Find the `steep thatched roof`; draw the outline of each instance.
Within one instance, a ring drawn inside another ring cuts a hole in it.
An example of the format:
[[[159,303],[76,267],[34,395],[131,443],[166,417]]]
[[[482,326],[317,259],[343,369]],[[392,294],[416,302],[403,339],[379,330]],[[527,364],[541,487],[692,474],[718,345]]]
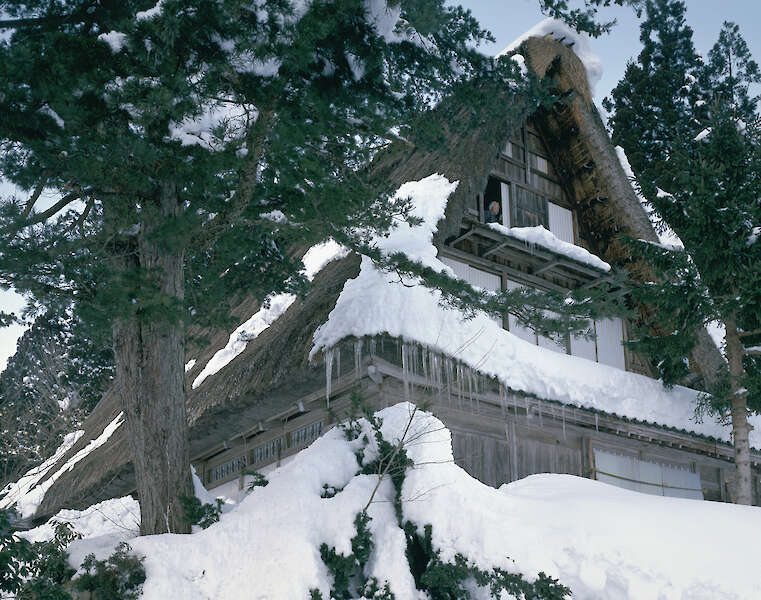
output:
[[[618,160],[590,94],[584,67],[572,50],[550,37],[526,39],[521,48],[530,68],[540,76],[552,76],[559,91],[575,93],[550,110],[539,110],[518,92],[478,80],[464,86],[427,117],[422,129],[437,132],[432,139],[423,135],[413,136],[414,143],[397,142],[379,156],[372,167],[374,176],[394,186],[438,173],[460,183],[448,203],[445,221],[439,224],[438,244],[459,233],[464,207],[485,188],[504,141],[531,116],[544,138],[553,142],[547,144],[584,228],[582,234],[595,247],[589,248],[610,262],[622,264],[627,257],[614,238],[619,232],[650,240],[658,239]],[[314,330],[327,319],[347,279],[357,276],[360,260],[352,255],[330,264],[316,276],[311,294],[293,304],[278,320],[248,344],[244,352],[187,396],[191,433],[191,457],[226,440],[246,423],[252,424],[282,410],[299,397],[322,386],[325,368],[308,363]],[[104,498],[129,492],[135,487],[126,438],[126,427],[120,427],[108,442],[88,455],[49,489],[37,516],[49,516],[63,507],[82,508]],[[119,398],[109,392],[85,423],[85,434],[50,473],[99,434],[120,410]],[[191,382],[208,358],[227,342],[227,332],[212,332],[210,346],[195,356],[199,361],[187,376]],[[706,333],[697,362],[705,374],[714,371],[721,358]],[[244,299],[235,310],[242,319],[256,311],[256,303]],[[498,115],[494,107],[510,107]]]

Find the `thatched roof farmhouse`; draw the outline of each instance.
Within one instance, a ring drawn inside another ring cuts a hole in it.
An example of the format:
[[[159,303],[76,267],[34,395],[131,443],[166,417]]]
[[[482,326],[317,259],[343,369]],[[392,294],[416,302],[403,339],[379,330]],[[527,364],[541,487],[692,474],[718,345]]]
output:
[[[715,423],[691,421],[696,391],[681,386],[668,390],[653,378],[647,357],[635,356],[623,346],[631,325],[619,319],[596,323],[594,339],[569,339],[563,346],[519,326],[510,317],[498,322],[485,316],[465,320],[437,303],[434,293],[419,286],[408,287],[355,254],[340,254],[317,273],[309,296],[293,301],[275,320],[259,326],[255,337],[224,366],[198,380],[213,356],[228,344],[229,331],[215,334],[209,347],[186,357],[192,464],[207,487],[243,488],[246,469],[267,470],[307,445],[350,410],[352,395],[376,407],[407,399],[427,406],[452,430],[456,461],[477,478],[494,486],[539,472],[571,473],[650,493],[713,500],[731,500],[734,470],[727,429]],[[431,118],[440,119],[446,134],[434,149],[400,142],[378,157],[373,167],[377,175],[406,188],[425,220],[418,233],[401,228],[385,244],[402,244],[413,237],[422,258],[479,286],[496,289],[524,285],[548,289],[568,289],[605,282],[611,267],[634,269],[617,237],[620,233],[656,242],[658,238],[619,161],[592,98],[584,65],[567,41],[552,35],[526,38],[518,48],[528,68],[541,77],[552,77],[566,100],[538,110],[514,91],[475,81],[439,106]],[[62,508],[82,508],[103,499],[132,492],[135,484],[124,427],[118,426],[120,399],[108,392],[84,425],[84,434],[49,467],[36,486],[45,486],[34,516],[47,517]],[[689,384],[698,387],[715,373],[724,359],[705,331],[691,361],[695,375]],[[513,118],[495,118],[477,98],[501,98]],[[753,452],[754,502],[759,504],[761,454]],[[243,301],[235,312],[242,322],[261,309],[255,302]],[[489,215],[491,202],[498,202],[498,215]]]

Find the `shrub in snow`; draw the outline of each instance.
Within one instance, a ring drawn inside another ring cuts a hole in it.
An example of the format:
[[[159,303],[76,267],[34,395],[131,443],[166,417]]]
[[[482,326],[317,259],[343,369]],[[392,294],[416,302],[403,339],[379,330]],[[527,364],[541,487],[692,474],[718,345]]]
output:
[[[214,523],[219,521],[224,501],[218,497],[214,504],[207,503],[203,503],[195,496],[181,496],[180,499],[185,521],[192,525],[200,526],[204,530]]]
[[[244,474],[250,476],[254,479],[248,485],[247,491],[253,491],[257,487],[263,487],[267,485],[268,481],[264,475],[254,470],[246,470]]]
[[[79,591],[89,592],[91,600],[135,600],[139,598],[142,585],[146,578],[145,570],[140,559],[130,553],[131,549],[127,543],[121,543],[114,554],[104,561],[97,560],[93,554],[87,556],[82,565],[83,574],[75,580],[75,588]]]
[[[356,534],[351,540],[351,552],[348,556],[338,553],[335,547],[330,547],[324,542],[320,548],[320,556],[327,567],[333,580],[330,597],[340,600],[350,600],[354,598],[365,598],[375,600],[391,600],[395,598],[390,589],[387,581],[380,585],[377,578],[368,576],[366,572],[366,566],[375,545],[372,534],[368,526],[371,519],[367,513],[363,511],[356,516],[355,520]],[[313,588],[310,592],[311,600],[321,600],[323,596],[319,589]]]
[[[407,540],[407,556],[417,588],[428,593],[432,600],[449,600],[470,599],[472,589],[488,590],[491,598],[499,599],[504,598],[503,591],[511,595],[507,597],[522,600],[561,600],[570,597],[572,591],[541,571],[534,582],[529,582],[519,573],[511,573],[497,567],[489,571],[480,569],[461,554],[456,554],[452,562],[444,562],[432,542],[432,525],[425,525],[423,537],[409,521],[404,527]]]
[[[68,524],[60,523],[56,526],[54,538],[46,541],[32,543],[13,534],[10,528],[8,513],[0,509],[0,593],[4,599],[7,593],[8,597],[29,600],[72,600],[65,587],[75,572],[68,564],[65,549],[68,544],[79,536]]]
[[[504,598],[504,591],[517,600],[562,600],[570,596],[570,590],[541,571],[534,582],[527,581],[522,574],[508,572],[498,567],[484,570],[458,553],[448,562],[442,559],[440,552],[434,548],[431,524],[426,524],[421,535],[419,526],[404,519],[402,492],[407,470],[416,466],[407,453],[406,446],[419,440],[427,432],[412,428],[418,409],[413,406],[398,438],[390,442],[383,433],[383,419],[365,410],[365,419],[352,418],[339,426],[348,442],[360,440],[362,445],[354,451],[360,467],[356,475],[376,475],[377,482],[364,509],[355,516],[354,523],[356,533],[350,540],[351,554],[342,554],[324,542],[320,547],[320,556],[329,572],[331,580],[330,598],[338,600],[394,600],[396,596],[392,592],[388,581],[380,582],[376,576],[372,576],[368,564],[376,544],[369,525],[372,520],[367,511],[385,477],[391,481],[393,488],[393,502],[397,524],[404,531],[406,543],[405,554],[408,569],[414,579],[415,587],[432,600],[468,600],[472,598]],[[325,485],[322,498],[332,498],[340,493]],[[324,598],[320,590],[314,587],[310,592],[311,600],[320,600]],[[355,408],[360,405],[355,397]]]
[[[83,537],[67,522],[56,522],[54,533],[50,539],[32,542],[13,533],[10,526],[8,512],[0,510],[0,598],[11,598],[19,600],[72,600],[71,590],[90,592],[90,600],[136,600],[139,596],[141,587],[146,578],[141,559],[129,553],[130,547],[125,543],[120,544],[115,553],[105,561],[98,561],[92,553],[86,557],[82,565],[83,572],[81,576],[72,580],[76,570],[71,566],[66,549],[73,541]]]

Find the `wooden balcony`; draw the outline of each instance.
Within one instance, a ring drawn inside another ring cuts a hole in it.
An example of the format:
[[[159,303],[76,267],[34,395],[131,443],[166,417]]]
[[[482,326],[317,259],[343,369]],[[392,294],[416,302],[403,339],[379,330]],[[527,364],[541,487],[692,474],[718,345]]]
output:
[[[610,273],[538,245],[529,244],[517,238],[513,238],[496,231],[480,221],[477,217],[466,214],[463,219],[460,235],[446,243],[443,255],[470,263],[474,266],[503,273],[511,280],[542,289],[550,289],[563,292],[571,289],[586,288],[593,288],[604,283],[613,284],[614,280]],[[625,294],[626,290],[618,286],[611,290],[614,294]]]

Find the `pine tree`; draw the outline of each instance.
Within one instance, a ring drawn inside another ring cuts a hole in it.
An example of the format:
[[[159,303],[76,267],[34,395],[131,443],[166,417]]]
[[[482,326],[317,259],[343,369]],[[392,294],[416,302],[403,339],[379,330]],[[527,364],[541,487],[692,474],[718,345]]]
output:
[[[467,10],[436,0],[373,2],[358,0],[263,0],[250,4],[229,0],[138,0],[101,4],[83,0],[8,0],[0,27],[12,34],[0,44],[0,115],[0,174],[32,193],[26,201],[11,199],[0,204],[0,284],[14,287],[53,310],[74,303],[81,318],[113,331],[116,387],[122,399],[142,512],[141,534],[188,531],[179,499],[191,493],[183,369],[185,328],[190,323],[208,323],[227,312],[227,298],[244,293],[264,298],[268,293],[305,290],[297,250],[332,236],[353,247],[363,248],[370,235],[386,230],[408,208],[405,200],[390,201],[390,189],[368,179],[364,166],[395,138],[403,136],[413,117],[431,106],[463,79],[480,76],[535,94],[512,60],[491,61],[474,48],[489,37]],[[603,0],[588,0],[585,14],[570,12],[563,1],[542,3],[598,34],[590,15]],[[37,209],[43,188],[58,191],[59,199],[49,208]]]
[[[751,503],[751,486],[748,411],[761,411],[759,371],[754,352],[743,348],[743,333],[761,328],[761,249],[756,242],[761,221],[761,133],[755,99],[748,96],[748,85],[758,81],[758,67],[753,62],[736,25],[725,23],[718,41],[703,64],[692,49],[691,32],[684,22],[684,2],[672,0],[655,0],[647,5],[648,16],[642,26],[644,50],[614,91],[610,107],[616,111],[612,119],[614,141],[621,144],[629,157],[642,194],[658,218],[678,235],[685,247],[677,249],[631,241],[633,248],[653,269],[657,279],[635,290],[634,298],[655,308],[650,328],[633,344],[656,358],[663,379],[672,383],[687,372],[686,360],[696,342],[696,329],[717,320],[725,324],[726,371],[715,375],[702,408],[731,420],[736,464],[735,501],[745,505]],[[659,84],[653,86],[644,81],[650,77]]]

